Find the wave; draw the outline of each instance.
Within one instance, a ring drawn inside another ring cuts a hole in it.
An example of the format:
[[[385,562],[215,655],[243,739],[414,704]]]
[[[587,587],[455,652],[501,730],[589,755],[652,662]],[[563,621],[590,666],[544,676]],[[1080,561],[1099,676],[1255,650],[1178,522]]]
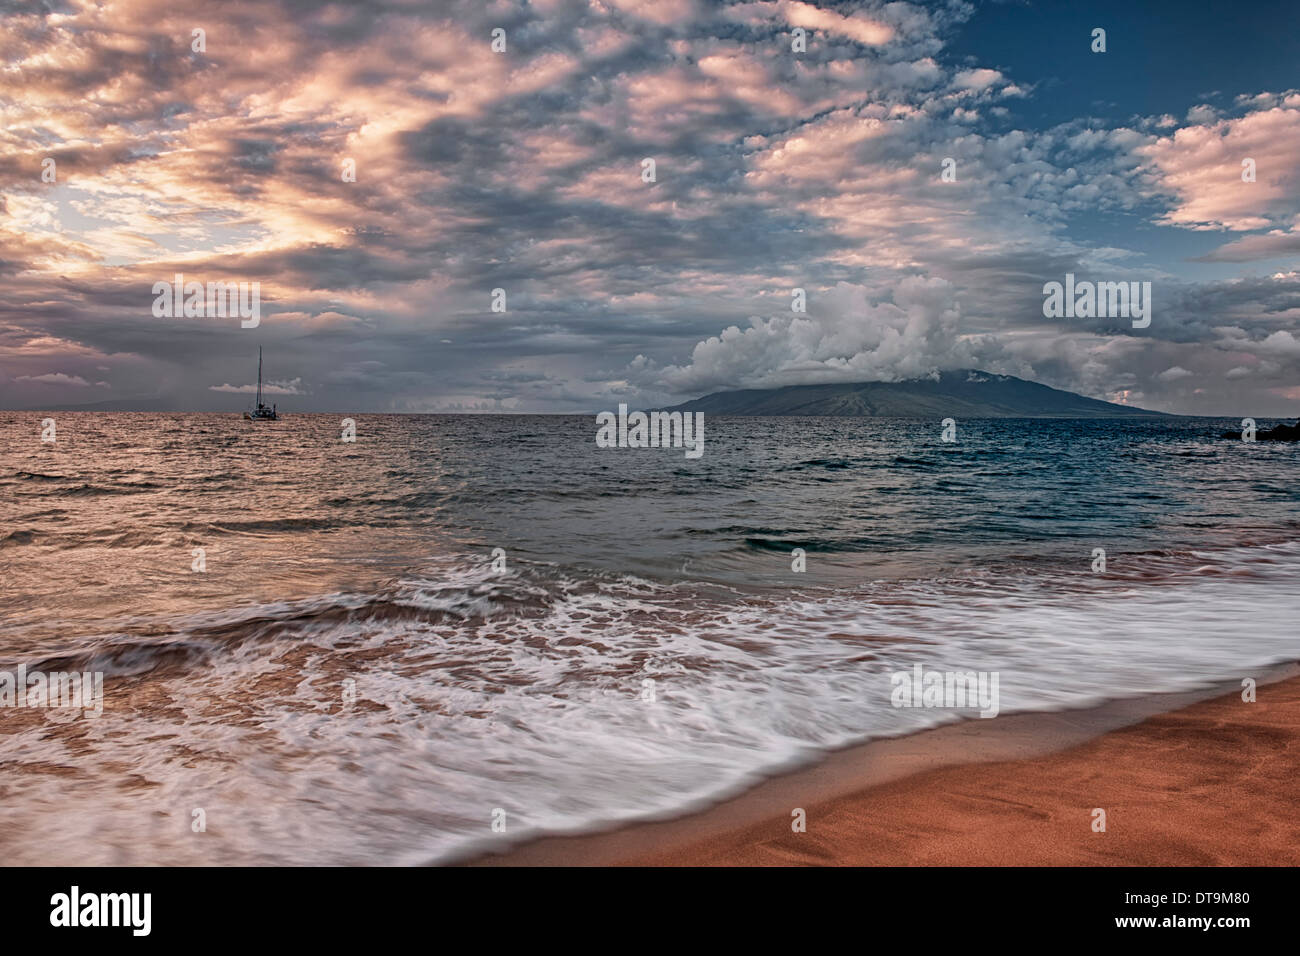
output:
[[[138,641],[128,632],[84,638],[90,649],[31,662],[33,667],[55,662],[113,673],[140,673],[153,648],[168,660],[199,658],[249,642],[268,641],[340,627],[384,627],[510,624],[545,618],[566,601],[615,591],[643,600],[695,607],[701,623],[739,608],[767,607],[766,613],[796,619],[812,602],[831,607],[845,601],[877,601],[895,607],[933,607],[936,600],[965,601],[970,595],[1035,597],[1048,605],[1062,596],[1081,593],[1097,596],[1136,584],[1173,587],[1200,579],[1231,579],[1265,582],[1279,574],[1300,573],[1300,541],[1286,539],[1243,545],[1188,550],[1156,548],[1124,555],[1114,554],[1105,573],[1061,572],[1061,567],[1040,555],[1012,555],[949,576],[869,581],[857,587],[799,587],[800,600],[790,604],[768,590],[751,593],[712,581],[653,581],[639,576],[542,564],[522,564],[523,569],[495,575],[480,554],[462,554],[432,570],[404,576],[370,593],[339,592],[295,601],[206,613],[172,623],[152,621],[134,629],[172,635],[165,641]],[[825,543],[816,540],[779,542],[746,538],[757,548],[787,552],[793,547],[816,547]],[[153,536],[140,533],[108,542],[109,547],[155,543]],[[34,533],[18,530],[0,540],[30,543]]]
[[[28,497],[65,497],[76,498],[121,495],[130,495],[138,493],[140,489],[135,486],[115,486],[97,485],[86,482],[73,486],[67,486],[36,493],[30,493]]]
[[[112,738],[77,737],[77,746],[134,768],[172,803],[197,795],[224,808],[229,843],[166,842],[157,852],[168,862],[414,863],[454,858],[478,846],[492,806],[509,809],[511,840],[681,812],[836,747],[973,716],[954,710],[893,707],[890,674],[915,667],[1000,674],[1001,712],[1060,709],[1155,692],[1196,689],[1298,657],[1293,597],[1300,582],[1300,543],[1293,539],[1260,546],[1146,552],[1122,557],[1133,574],[1065,573],[1051,566],[1004,564],[947,576],[866,582],[850,587],[798,586],[776,594],[696,581],[671,582],[512,560],[509,571],[496,572],[479,555],[447,554],[373,589],[201,614],[173,621],[135,621],[26,664],[44,669],[105,671],[105,715],[113,717]],[[57,760],[62,743],[33,733],[0,738],[0,758]],[[123,802],[121,825],[134,827],[120,788],[106,778],[101,799]]]
[[[356,521],[330,518],[303,516],[281,518],[237,521],[227,520],[208,522],[188,522],[182,525],[180,530],[189,533],[244,534],[329,530],[354,525]]]

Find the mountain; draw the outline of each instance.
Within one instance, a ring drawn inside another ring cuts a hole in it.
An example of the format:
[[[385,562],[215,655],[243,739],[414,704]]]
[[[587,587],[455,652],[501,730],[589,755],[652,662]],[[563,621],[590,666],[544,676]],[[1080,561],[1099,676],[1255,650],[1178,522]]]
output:
[[[15,410],[22,411],[77,412],[109,412],[150,410],[155,411],[166,411],[174,407],[168,400],[154,397],[135,397],[86,403],[68,404],[42,404]]]
[[[968,369],[942,372],[937,379],[796,386],[720,392],[674,406],[669,410],[738,416],[841,416],[995,418],[1082,418],[1173,417],[1163,413],[1093,399],[1010,376]]]

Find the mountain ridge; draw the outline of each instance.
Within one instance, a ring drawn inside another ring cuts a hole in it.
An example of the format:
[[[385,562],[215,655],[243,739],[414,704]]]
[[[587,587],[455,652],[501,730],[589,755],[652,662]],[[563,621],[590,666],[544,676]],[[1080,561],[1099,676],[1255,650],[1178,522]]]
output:
[[[840,383],[715,392],[663,410],[740,416],[897,417],[1038,418],[1160,418],[1181,416],[1094,399],[1013,376],[970,369],[941,372],[937,378],[886,382]]]

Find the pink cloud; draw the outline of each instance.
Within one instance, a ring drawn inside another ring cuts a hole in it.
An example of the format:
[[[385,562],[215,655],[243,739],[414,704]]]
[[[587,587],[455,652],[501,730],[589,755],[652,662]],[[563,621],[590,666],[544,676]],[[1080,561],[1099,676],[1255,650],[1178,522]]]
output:
[[[858,14],[843,15],[796,0],[777,0],[773,2],[740,4],[728,10],[729,15],[753,22],[779,20],[791,26],[847,38],[866,45],[877,46],[888,43],[894,36],[894,29],[889,25]]]
[[[1149,165],[1157,190],[1174,195],[1175,205],[1158,221],[1196,229],[1256,230],[1275,226],[1300,212],[1300,182],[1295,157],[1300,154],[1300,109],[1275,107],[1234,119],[1224,119],[1178,129],[1175,133],[1135,150]],[[1243,161],[1254,160],[1256,182],[1243,181]]]

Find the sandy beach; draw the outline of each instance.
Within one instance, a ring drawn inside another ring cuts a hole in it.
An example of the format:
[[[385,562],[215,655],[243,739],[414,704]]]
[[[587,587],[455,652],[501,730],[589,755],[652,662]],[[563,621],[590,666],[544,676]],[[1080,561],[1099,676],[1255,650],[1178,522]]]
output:
[[[771,779],[730,800],[683,819],[638,824],[603,834],[548,838],[471,862],[481,865],[636,865],[640,866],[897,865],[1297,865],[1300,852],[1300,668],[1290,665],[1259,677],[1256,702],[1243,702],[1241,687],[1222,686],[1208,694],[1165,695],[1056,714],[1017,714],[986,721],[973,720],[902,738],[874,742],[839,752],[816,766]],[[807,832],[792,832],[793,809],[806,811]],[[1105,832],[1094,831],[1094,810],[1105,810]]]

